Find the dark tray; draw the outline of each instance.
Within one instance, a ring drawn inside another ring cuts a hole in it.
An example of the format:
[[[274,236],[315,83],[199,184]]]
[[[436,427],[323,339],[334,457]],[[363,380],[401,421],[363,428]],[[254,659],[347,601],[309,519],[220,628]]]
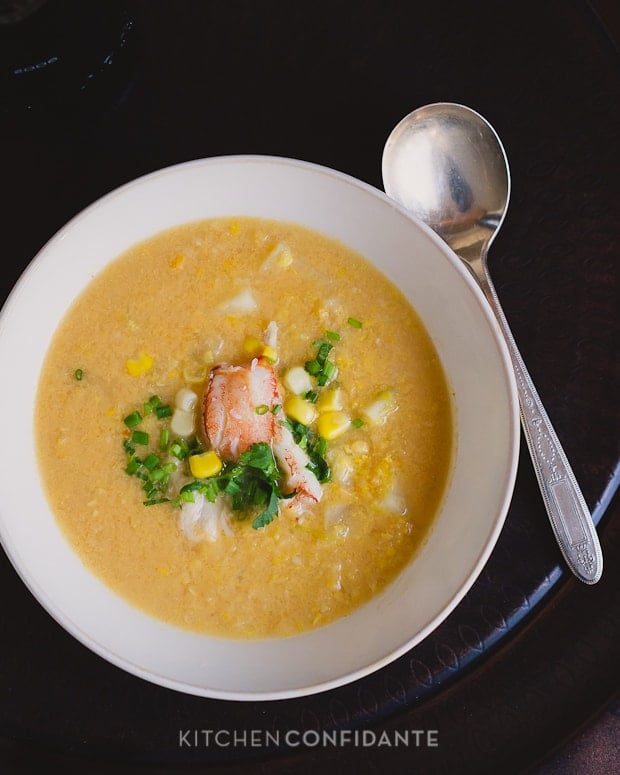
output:
[[[619,689],[620,537],[617,497],[620,426],[618,407],[620,330],[617,256],[620,235],[617,148],[620,135],[620,61],[612,36],[587,2],[559,0],[507,4],[500,17],[494,2],[415,4],[388,1],[291,3],[230,0],[97,3],[81,14],[70,0],[49,0],[47,29],[64,28],[62,76],[21,87],[4,53],[0,132],[4,175],[2,299],[37,251],[69,218],[104,193],[141,174],[181,161],[229,153],[259,153],[295,157],[334,167],[381,188],[380,153],[392,126],[411,109],[433,101],[462,101],[487,116],[502,138],[511,164],[514,189],[507,219],[492,249],[491,270],[513,332],[599,527],[605,559],[603,581],[591,588],[576,582],[561,563],[524,445],[512,504],[499,542],[480,578],[450,617],[420,645],[377,673],[346,686],[307,698],[270,702],[232,703],[188,696],[147,683],[101,660],[64,632],[32,598],[3,554],[0,561],[3,602],[3,636],[0,648],[0,763],[7,771],[57,762],[66,772],[105,772],[143,763],[152,771],[171,772],[193,763],[271,772],[343,769],[460,773],[520,772],[548,754],[614,697]],[[418,746],[314,746],[311,733],[306,745],[180,745],[182,732],[256,730],[270,741],[290,730],[345,730],[422,730]]]

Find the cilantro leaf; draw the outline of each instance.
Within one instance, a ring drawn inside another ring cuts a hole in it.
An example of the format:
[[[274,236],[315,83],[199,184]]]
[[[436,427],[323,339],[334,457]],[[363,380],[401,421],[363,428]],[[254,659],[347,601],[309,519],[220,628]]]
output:
[[[253,520],[252,525],[253,529],[259,529],[264,527],[271,523],[277,514],[278,512],[278,505],[279,497],[276,488],[274,487],[271,492],[268,505],[267,505],[266,509]]]

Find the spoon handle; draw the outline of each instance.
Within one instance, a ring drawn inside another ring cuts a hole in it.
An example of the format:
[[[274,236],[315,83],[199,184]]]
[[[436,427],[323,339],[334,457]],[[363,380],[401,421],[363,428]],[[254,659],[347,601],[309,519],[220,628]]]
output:
[[[521,423],[553,531],[563,555],[571,571],[585,584],[595,584],[601,577],[603,566],[602,550],[592,518],[572,470],[518,349],[490,278],[485,270],[481,286],[493,309],[507,344],[515,374],[520,406]]]

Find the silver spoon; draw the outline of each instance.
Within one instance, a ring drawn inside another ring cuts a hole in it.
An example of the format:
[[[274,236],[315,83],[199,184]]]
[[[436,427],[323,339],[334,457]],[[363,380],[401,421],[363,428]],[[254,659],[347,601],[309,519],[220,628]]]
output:
[[[571,571],[585,584],[594,584],[601,578],[603,564],[602,552],[594,524],[571,468],[518,350],[488,272],[487,252],[505,217],[510,195],[510,173],[505,151],[495,131],[481,115],[465,106],[451,103],[436,103],[419,108],[402,119],[389,136],[384,149],[382,161],[383,182],[386,193],[438,233],[472,271],[494,312],[508,347],[515,373],[520,405],[521,423],[553,530],[563,555]]]

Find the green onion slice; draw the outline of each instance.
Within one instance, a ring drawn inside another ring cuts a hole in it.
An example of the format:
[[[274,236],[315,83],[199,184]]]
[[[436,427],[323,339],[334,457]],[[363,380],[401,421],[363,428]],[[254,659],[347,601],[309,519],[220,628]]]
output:
[[[136,426],[141,422],[142,418],[139,412],[135,410],[124,418],[124,423],[128,428],[132,428]]]
[[[131,437],[131,441],[136,444],[143,445],[148,445],[149,441],[149,433],[142,431],[134,431]]]

